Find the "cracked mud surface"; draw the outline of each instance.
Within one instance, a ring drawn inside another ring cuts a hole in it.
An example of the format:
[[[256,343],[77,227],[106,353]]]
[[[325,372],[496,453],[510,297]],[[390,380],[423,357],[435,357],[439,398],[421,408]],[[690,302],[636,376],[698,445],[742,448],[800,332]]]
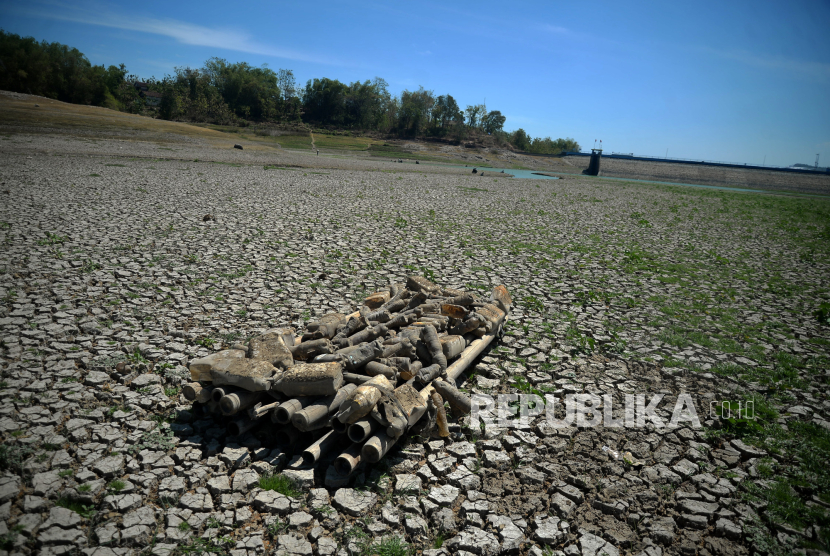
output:
[[[118,136],[94,140],[58,133],[8,133],[0,142],[0,337],[2,344],[0,519],[1,550],[21,554],[114,554],[222,551],[234,554],[374,554],[400,540],[428,554],[745,554],[827,550],[827,475],[810,462],[828,443],[828,325],[815,315],[828,300],[828,204],[819,201],[576,178],[556,181],[471,177],[461,170],[275,151],[216,149],[195,138],[171,144]],[[483,356],[459,384],[475,394],[547,393],[560,403],[568,393],[610,394],[618,418],[626,394],[665,395],[656,414],[667,422],[678,394],[692,395],[703,427],[551,427],[542,416],[523,427],[469,427],[470,417],[454,423],[452,440],[405,443],[340,490],[301,480],[294,497],[263,489],[260,480],[283,468],[288,458],[263,427],[240,437],[228,437],[223,423],[190,407],[178,389],[188,380],[187,363],[274,326],[301,326],[326,312],[355,310],[364,296],[409,274],[424,273],[442,285],[484,292],[503,282],[516,301],[502,341]],[[732,423],[709,416],[709,400],[755,400],[759,421]],[[602,450],[604,445],[643,464],[630,465]],[[127,360],[132,371],[118,372],[115,363]]]

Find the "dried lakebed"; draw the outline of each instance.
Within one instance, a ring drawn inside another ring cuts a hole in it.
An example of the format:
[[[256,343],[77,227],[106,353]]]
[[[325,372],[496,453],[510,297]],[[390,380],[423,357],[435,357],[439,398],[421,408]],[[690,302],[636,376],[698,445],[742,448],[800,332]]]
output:
[[[266,169],[254,161],[241,165],[110,157],[29,155],[20,150],[0,153],[0,270],[2,377],[0,384],[0,550],[23,554],[232,553],[236,554],[404,554],[403,544],[428,554],[740,554],[827,550],[830,438],[828,291],[829,205],[822,201],[577,178],[545,181],[436,174],[388,165],[379,173],[365,162],[322,168]],[[661,428],[549,427],[543,416],[521,428],[455,422],[453,440],[403,444],[343,489],[288,484],[277,476],[287,457],[261,429],[234,439],[215,420],[192,409],[180,393],[189,362],[275,326],[301,325],[329,311],[352,311],[365,295],[408,274],[424,274],[443,285],[484,292],[503,282],[516,300],[504,337],[463,380],[462,388],[485,395],[510,393],[611,395],[616,416],[621,416],[625,394],[665,395],[655,414],[667,421],[680,393],[693,396],[703,427]],[[723,419],[708,414],[710,401],[753,401],[757,420]],[[175,157],[209,159],[199,147],[186,145]],[[610,456],[602,447],[631,454],[638,466]],[[135,372],[120,375],[115,364],[125,359]]]

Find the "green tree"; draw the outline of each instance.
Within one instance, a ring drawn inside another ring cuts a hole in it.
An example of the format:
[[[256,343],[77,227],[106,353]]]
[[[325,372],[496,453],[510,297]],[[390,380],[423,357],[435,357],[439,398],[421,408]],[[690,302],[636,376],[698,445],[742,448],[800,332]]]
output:
[[[572,138],[552,140],[549,136],[544,138],[535,138],[526,150],[530,152],[542,154],[558,154],[567,151],[579,151],[582,147]]]
[[[277,73],[277,84],[282,94],[283,101],[288,101],[289,99],[297,97],[297,90],[295,78],[292,70],[286,69],[280,69]]]
[[[212,82],[215,77],[212,73],[196,69],[177,67],[174,76],[168,76],[157,86],[163,96],[160,108],[160,116],[165,119],[215,123],[220,124],[231,124],[238,123],[238,117],[228,105],[220,93],[220,89]]]
[[[479,105],[468,105],[465,110],[466,120],[467,126],[472,129],[480,127],[482,119],[486,116],[486,109],[485,105],[481,104]]]
[[[456,101],[450,94],[439,96],[436,100],[432,112],[432,132],[437,135],[446,135],[452,127],[458,125],[463,125],[464,119],[464,115],[461,111]]]
[[[519,149],[545,153],[580,149],[573,139],[531,138],[521,129],[509,134],[502,131],[506,118],[498,111],[488,112],[483,104],[468,106],[463,112],[450,94],[437,96],[422,87],[415,91],[404,90],[397,98],[391,95],[386,81],[381,78],[344,84],[335,79],[312,79],[299,91],[292,70],[282,68],[276,72],[266,66],[254,67],[245,62],[230,63],[222,58],[210,58],[201,69],[179,67],[159,81],[142,79],[128,73],[125,65],[95,66],[77,49],[58,43],[37,42],[33,37],[23,37],[0,30],[0,89],[29,93],[74,103],[91,104],[137,113],[145,112],[145,102],[134,85],[137,80],[147,83],[151,91],[162,93],[159,115],[165,119],[224,124],[238,124],[248,120],[268,122],[302,120],[326,126],[378,131],[406,136],[439,135],[459,139],[487,132],[500,144],[508,141]]]
[[[209,85],[215,88],[229,108],[240,118],[267,121],[277,119],[282,98],[277,82],[277,74],[267,67],[255,68],[244,62],[229,64],[224,59],[212,58],[206,62],[203,74],[208,79]]]
[[[502,130],[507,118],[502,115],[500,111],[496,110],[486,114],[483,119],[482,126],[487,134],[494,134]]]
[[[377,76],[373,81],[357,82],[352,83],[348,86],[345,96],[346,125],[351,128],[364,129],[379,129],[386,112],[387,106],[391,99],[386,81]]]
[[[103,105],[108,99],[108,71],[102,66],[93,66],[80,50],[58,43],[37,42],[33,37],[23,37],[0,30],[0,89],[39,95],[71,103]]]
[[[509,136],[509,142],[517,149],[523,151],[529,151],[531,144],[531,139],[525,131],[524,129],[520,128],[511,133]]]
[[[397,117],[397,128],[399,133],[408,136],[417,136],[423,134],[429,126],[435,101],[433,92],[420,87],[417,91],[412,91],[404,90],[401,94],[399,107]]]
[[[316,79],[307,81],[303,95],[303,101],[304,121],[326,125],[332,125],[336,126],[343,125],[346,118],[345,97],[346,99],[347,86],[339,81],[326,78]]]

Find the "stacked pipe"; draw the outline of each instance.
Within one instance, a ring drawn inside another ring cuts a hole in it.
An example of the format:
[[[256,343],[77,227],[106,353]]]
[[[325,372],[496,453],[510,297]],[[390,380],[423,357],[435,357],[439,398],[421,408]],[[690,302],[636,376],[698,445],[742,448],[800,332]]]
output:
[[[239,345],[190,362],[191,382],[182,389],[185,397],[214,414],[228,416],[228,433],[235,436],[261,426],[275,427],[274,434],[291,445],[303,440],[310,444],[292,465],[299,468],[310,468],[338,453],[326,476],[327,486],[343,485],[362,463],[377,463],[415,424],[424,429],[434,417],[438,436],[449,436],[444,401],[448,402],[455,418],[470,412],[471,400],[456,388],[455,380],[498,335],[513,301],[504,285],[496,287],[486,301],[463,291],[441,287],[420,276],[409,276],[405,283],[394,284],[367,297],[359,310],[349,315],[331,313],[308,325],[299,338],[291,328],[275,328],[250,340],[247,346]],[[421,421],[425,414],[431,415],[429,422]]]

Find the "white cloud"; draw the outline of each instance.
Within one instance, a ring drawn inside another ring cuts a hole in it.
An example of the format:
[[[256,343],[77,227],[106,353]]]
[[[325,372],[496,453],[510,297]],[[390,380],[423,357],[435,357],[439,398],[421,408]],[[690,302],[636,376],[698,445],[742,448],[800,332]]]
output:
[[[217,48],[292,60],[331,65],[346,65],[332,59],[317,56],[260,42],[253,39],[249,33],[239,30],[207,27],[172,19],[160,19],[115,13],[106,9],[70,5],[59,2],[43,2],[39,4],[49,9],[16,8],[15,11],[26,16],[51,19],[126,30],[169,37],[182,44]]]
[[[547,24],[541,26],[544,31],[556,34],[570,34],[571,32],[570,30],[564,27]]]
[[[767,56],[756,54],[743,50],[720,50],[709,47],[700,47],[702,51],[713,55],[747,65],[774,70],[782,70],[826,78],[830,77],[830,64],[826,63],[798,60],[778,55],[772,56]]]

